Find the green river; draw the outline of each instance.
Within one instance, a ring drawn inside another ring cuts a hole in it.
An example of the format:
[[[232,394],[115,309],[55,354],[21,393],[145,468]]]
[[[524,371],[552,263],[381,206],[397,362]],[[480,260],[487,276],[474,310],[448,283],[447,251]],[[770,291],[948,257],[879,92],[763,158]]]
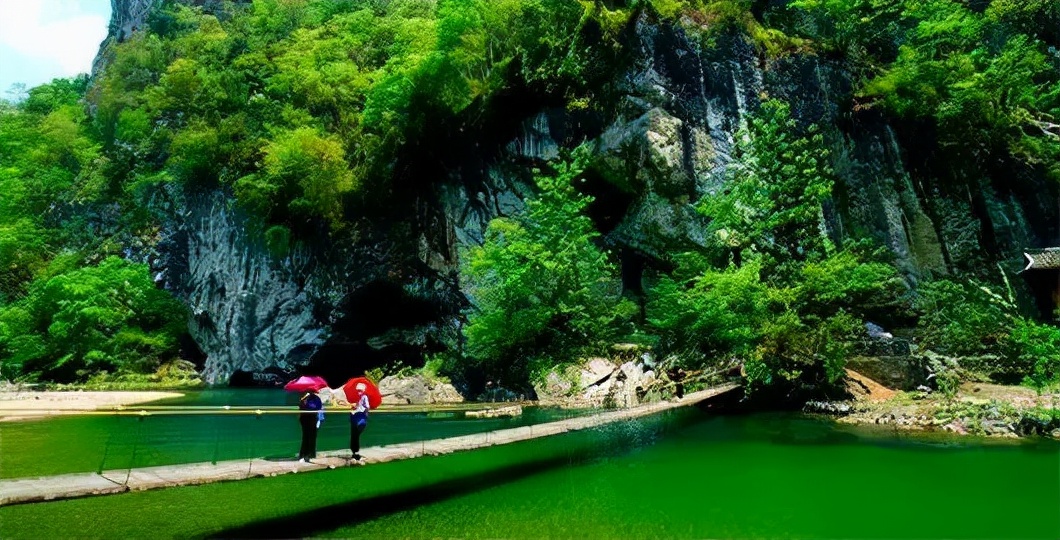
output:
[[[418,538],[1060,538],[1060,444],[1042,440],[999,441],[934,434],[915,435],[838,425],[829,420],[788,413],[717,416],[690,409],[586,431],[481,450],[361,467],[80,499],[0,507],[0,538],[288,538],[293,537]],[[126,437],[140,430],[136,466],[251,451],[293,453],[298,439],[293,416],[280,417],[270,437],[262,435],[241,447],[231,441],[258,431],[267,418],[241,417],[220,437],[193,434],[226,428],[195,416],[174,418],[192,443],[184,454],[179,439],[158,452],[143,441],[158,436],[149,419],[88,417],[0,424],[3,473],[5,477],[84,469],[84,465],[33,465],[74,449],[64,463],[76,463],[89,442],[84,437],[119,421]],[[452,415],[375,415],[364,440],[367,445],[487,430],[561,417],[569,413],[532,410],[524,420],[471,420]],[[338,447],[348,425],[336,420],[321,448]],[[50,441],[25,442],[33,431],[46,434]],[[110,436],[112,456],[127,451]]]

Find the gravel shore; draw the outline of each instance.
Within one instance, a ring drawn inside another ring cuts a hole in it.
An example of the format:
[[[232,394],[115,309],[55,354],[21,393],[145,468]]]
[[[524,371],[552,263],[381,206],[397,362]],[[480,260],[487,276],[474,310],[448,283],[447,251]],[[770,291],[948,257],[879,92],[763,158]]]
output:
[[[0,421],[16,421],[61,414],[71,414],[115,407],[121,405],[134,405],[183,396],[178,392],[150,391],[51,391],[12,390],[0,392]]]

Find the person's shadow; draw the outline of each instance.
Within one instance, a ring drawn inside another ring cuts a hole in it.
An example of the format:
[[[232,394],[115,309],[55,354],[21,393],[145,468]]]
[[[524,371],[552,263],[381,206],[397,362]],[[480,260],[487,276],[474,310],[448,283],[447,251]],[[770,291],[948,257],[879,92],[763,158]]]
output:
[[[564,454],[509,466],[486,472],[459,477],[404,491],[349,501],[299,513],[223,530],[211,536],[211,538],[296,538],[315,537],[344,526],[371,521],[380,517],[525,478],[553,469],[571,465],[572,455]]]

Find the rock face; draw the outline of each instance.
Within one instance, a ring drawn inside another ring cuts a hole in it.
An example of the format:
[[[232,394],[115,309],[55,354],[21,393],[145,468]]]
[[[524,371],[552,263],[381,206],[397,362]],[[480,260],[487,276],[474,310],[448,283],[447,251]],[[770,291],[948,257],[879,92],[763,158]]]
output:
[[[109,60],[108,55],[110,47],[117,43],[123,42],[136,31],[144,28],[148,17],[153,10],[162,4],[162,0],[111,0],[111,19],[108,26],[108,35],[102,43],[93,61],[92,71],[93,75],[99,72],[105,63]]]
[[[534,388],[540,403],[548,405],[578,406],[599,408],[604,407],[630,407],[641,403],[644,397],[657,381],[654,371],[647,369],[641,362],[631,361],[618,365],[606,358],[590,358],[577,367],[569,367],[560,371],[554,370],[546,375],[544,384],[539,384]]]
[[[225,382],[237,370],[261,372],[268,368],[293,369],[328,347],[349,347],[357,353],[337,352],[335,363],[348,362],[351,356],[382,362],[394,357],[415,363],[429,349],[447,348],[460,332],[460,312],[466,300],[455,275],[461,247],[481,243],[486,224],[496,216],[518,214],[531,191],[529,165],[555,159],[561,152],[588,140],[593,149],[586,190],[598,198],[592,210],[605,243],[639,263],[623,272],[626,287],[639,288],[641,262],[704,243],[704,221],[693,209],[697,200],[722,188],[738,128],[764,96],[787,99],[798,122],[821,124],[834,144],[834,167],[839,178],[834,201],[825,208],[822,230],[837,241],[866,234],[889,248],[911,287],[923,277],[967,269],[1018,266],[1023,247],[1047,244],[1059,236],[1058,187],[1024,170],[1013,170],[1014,180],[984,176],[957,194],[939,188],[931,177],[914,175],[906,165],[915,138],[869,114],[849,113],[852,85],[843,64],[813,55],[766,60],[742,37],[724,37],[709,51],[682,29],[642,15],[631,34],[629,64],[621,70],[595,118],[547,107],[513,119],[518,128],[511,140],[495,142],[500,153],[467,149],[468,168],[451,173],[451,181],[409,199],[402,220],[277,258],[266,251],[245,220],[226,208],[224,192],[183,197],[163,211],[169,221],[155,266],[163,283],[187,301],[194,314],[188,327],[205,356],[204,378],[211,383]],[[147,15],[161,0],[114,0],[111,33],[97,60],[104,62],[108,43],[143,28]],[[609,375],[598,379],[591,400],[632,399],[624,383],[640,376],[611,366]],[[577,391],[559,376],[544,393]],[[402,400],[429,399],[422,390],[408,389]]]
[[[239,214],[229,209],[224,196],[211,192],[181,203],[185,220],[168,228],[168,241],[162,243],[167,257],[158,277],[168,282],[174,291],[186,301],[191,310],[190,333],[207,355],[202,375],[210,383],[225,381],[236,371],[261,372],[273,366],[287,367],[304,363],[314,348],[323,342],[325,331],[314,317],[311,287],[313,268],[305,253],[296,253],[280,258],[269,255],[260,242],[247,235],[247,223]]]
[[[749,43],[735,36],[708,52],[680,29],[655,23],[646,17],[638,22],[633,66],[620,77],[621,92],[615,115],[595,140],[595,170],[632,197],[627,210],[607,237],[610,243],[653,257],[662,251],[702,244],[703,225],[692,207],[698,198],[715,192],[723,184],[736,130],[764,97],[779,97],[791,103],[793,115],[802,124],[816,123],[830,133],[836,147],[833,162],[839,181],[834,202],[826,209],[822,230],[836,241],[865,233],[890,249],[909,283],[914,286],[925,274],[940,275],[998,263],[1010,271],[1018,270],[1020,246],[1048,244],[1060,234],[1056,185],[1014,167],[1019,182],[985,176],[959,195],[950,193],[933,178],[913,177],[906,165],[909,156],[897,131],[874,115],[849,115],[852,85],[843,65],[815,56],[793,56],[765,62]]]
[[[100,45],[99,51],[93,61],[92,74],[96,74],[109,59],[109,50],[114,44],[121,43],[133,36],[133,34],[146,28],[151,13],[163,4],[164,0],[111,0],[111,18],[108,28],[108,35]],[[208,12],[221,8],[223,0],[175,0],[179,3],[201,7]],[[246,3],[250,0],[235,0],[235,3]]]
[[[383,397],[383,404],[416,404],[449,403],[463,402],[464,399],[451,384],[429,380],[419,375],[411,376],[391,376],[383,378],[379,384],[379,390]]]

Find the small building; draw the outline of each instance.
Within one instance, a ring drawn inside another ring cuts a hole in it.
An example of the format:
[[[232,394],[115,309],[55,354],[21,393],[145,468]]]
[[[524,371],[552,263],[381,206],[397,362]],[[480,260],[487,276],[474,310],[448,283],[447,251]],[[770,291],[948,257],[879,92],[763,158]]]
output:
[[[1043,318],[1047,320],[1055,320],[1057,316],[1056,311],[1060,303],[1060,247],[1052,247],[1043,249],[1023,252],[1027,263],[1021,273],[1030,288]]]

